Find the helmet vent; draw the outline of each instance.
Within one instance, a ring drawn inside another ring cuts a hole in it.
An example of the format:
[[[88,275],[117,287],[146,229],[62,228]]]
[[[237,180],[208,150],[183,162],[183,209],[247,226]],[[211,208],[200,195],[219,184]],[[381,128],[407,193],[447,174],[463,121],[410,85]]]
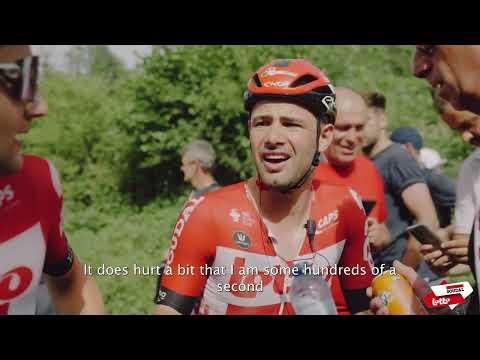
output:
[[[255,74],[253,77],[253,79],[257,87],[262,87],[262,84],[259,78],[258,74]]]
[[[293,82],[290,86],[292,88],[294,88],[302,86],[315,81],[317,80],[317,78],[311,75],[305,75],[301,77]]]

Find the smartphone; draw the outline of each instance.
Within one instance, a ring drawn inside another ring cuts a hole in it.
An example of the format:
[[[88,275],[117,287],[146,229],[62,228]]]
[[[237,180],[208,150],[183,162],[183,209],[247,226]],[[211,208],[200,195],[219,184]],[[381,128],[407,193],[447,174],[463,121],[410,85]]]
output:
[[[367,218],[369,216],[373,209],[376,205],[376,201],[370,200],[362,200],[362,203],[366,213]]]
[[[415,237],[421,244],[427,245],[432,245],[439,248],[442,243],[442,242],[439,237],[432,232],[426,225],[422,224],[416,224],[418,225],[414,225],[407,228],[407,231]]]

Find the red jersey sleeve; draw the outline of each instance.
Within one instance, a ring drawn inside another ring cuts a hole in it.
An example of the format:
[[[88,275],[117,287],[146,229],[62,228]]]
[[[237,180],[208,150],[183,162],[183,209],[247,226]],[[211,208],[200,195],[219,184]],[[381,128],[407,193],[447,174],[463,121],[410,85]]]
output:
[[[353,190],[349,188],[349,193],[344,200],[340,209],[340,219],[343,223],[344,228],[346,229],[345,233],[347,237],[340,261],[340,265],[349,272],[344,271],[340,277],[342,288],[349,290],[354,290],[368,288],[373,280],[373,262],[368,241],[366,237],[366,218],[361,199],[357,193]]]
[[[157,304],[169,306],[183,314],[190,314],[198,298],[203,294],[208,275],[201,272],[204,267],[212,262],[215,255],[216,244],[215,240],[216,233],[214,220],[211,214],[211,206],[206,197],[197,197],[187,202],[179,217],[175,226],[164,272],[161,278],[156,301]]]
[[[46,257],[45,261],[44,272],[50,275],[57,276],[65,275],[71,268],[73,264],[73,251],[69,248],[66,236],[63,229],[63,189],[60,176],[57,170],[52,163],[48,162],[48,181],[49,187],[45,194],[48,198],[44,200],[46,202],[41,205],[46,207],[44,211],[47,216],[48,226]]]

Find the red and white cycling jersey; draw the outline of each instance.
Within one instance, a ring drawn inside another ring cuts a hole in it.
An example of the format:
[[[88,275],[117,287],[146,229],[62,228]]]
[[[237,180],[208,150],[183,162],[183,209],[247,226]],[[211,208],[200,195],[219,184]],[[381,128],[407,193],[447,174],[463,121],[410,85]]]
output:
[[[62,216],[63,198],[60,178],[57,171],[50,162],[34,156],[24,156],[23,168],[17,173],[10,176],[0,176],[0,314],[35,314],[36,292],[43,272],[57,276],[63,275],[68,271],[72,261],[72,256],[62,229]]]
[[[315,181],[313,185],[314,195],[310,217],[318,223],[312,248],[306,235],[297,259],[286,264],[276,253],[273,242],[250,197],[245,183],[236,184],[188,202],[183,210],[175,227],[167,264],[170,268],[171,274],[166,271],[162,278],[156,303],[172,307],[182,313],[189,313],[194,303],[201,298],[198,314],[295,314],[287,296],[292,277],[283,273],[276,276],[261,270],[290,266],[308,260],[324,268],[340,267],[358,270],[358,275],[341,275],[334,281],[335,276],[327,276],[335,302],[340,305],[342,290],[360,290],[369,287],[373,278],[372,269],[373,265],[369,245],[366,240],[365,213],[358,195],[347,187],[320,183]],[[256,284],[263,283],[261,291],[240,291],[240,285]],[[208,266],[214,271],[225,270],[223,274],[201,274],[201,266]],[[259,270],[258,274],[242,275],[239,270],[248,268]],[[190,275],[182,275],[180,271],[191,266],[194,272]],[[226,284],[232,285],[232,291],[218,291]],[[348,313],[348,309],[336,306],[340,314]]]

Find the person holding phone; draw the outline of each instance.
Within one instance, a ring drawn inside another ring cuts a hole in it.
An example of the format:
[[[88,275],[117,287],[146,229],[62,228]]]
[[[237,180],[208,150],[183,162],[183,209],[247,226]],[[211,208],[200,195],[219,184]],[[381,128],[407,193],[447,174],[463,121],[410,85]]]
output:
[[[435,233],[439,227],[439,223],[433,201],[422,170],[415,159],[399,144],[393,143],[387,135],[388,122],[386,97],[382,94],[377,92],[367,92],[362,95],[368,107],[368,119],[365,129],[365,137],[364,152],[374,163],[381,174],[384,182],[386,204],[388,211],[388,217],[386,223],[391,234],[392,240],[391,244],[379,254],[374,257],[377,267],[383,264],[390,268],[395,260],[399,260],[416,269],[422,276],[430,281],[438,280],[438,276],[430,270],[423,258],[420,249],[421,245],[413,236],[409,236],[406,228],[416,223],[428,225]]]
[[[480,45],[417,45],[413,60],[413,75],[428,81],[438,98],[443,100],[444,105],[461,112],[469,112],[468,116],[461,116],[457,113],[443,112],[441,119],[454,131],[460,134],[465,141],[478,148],[480,147],[480,107]],[[422,250],[426,259],[435,265],[446,259],[459,264],[468,263],[477,281],[480,276],[480,204],[474,202],[474,223],[469,240],[462,239],[446,241],[440,250],[430,245],[423,245]],[[407,279],[411,285],[418,284],[413,288],[419,298],[424,291],[421,287],[425,288],[425,284],[419,280],[418,275],[410,268],[402,268],[400,263],[400,273],[408,274]],[[480,314],[479,286],[476,286],[473,293],[469,299],[467,314]],[[375,314],[389,314],[380,298],[376,297],[371,300],[370,311]],[[472,195],[480,192],[480,185],[476,180],[478,176],[472,176],[471,189]],[[480,174],[480,166],[473,161],[472,175]],[[367,291],[368,296],[371,292]]]

